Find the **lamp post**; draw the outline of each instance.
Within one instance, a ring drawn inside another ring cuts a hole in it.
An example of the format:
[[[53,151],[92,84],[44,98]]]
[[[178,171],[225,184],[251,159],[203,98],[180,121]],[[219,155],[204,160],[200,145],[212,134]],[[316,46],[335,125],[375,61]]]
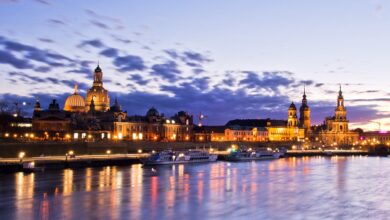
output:
[[[20,163],[24,162],[23,161],[24,156],[25,158],[25,152],[20,152],[18,156],[20,160]]]
[[[111,153],[111,150],[107,150],[106,152],[108,159]]]

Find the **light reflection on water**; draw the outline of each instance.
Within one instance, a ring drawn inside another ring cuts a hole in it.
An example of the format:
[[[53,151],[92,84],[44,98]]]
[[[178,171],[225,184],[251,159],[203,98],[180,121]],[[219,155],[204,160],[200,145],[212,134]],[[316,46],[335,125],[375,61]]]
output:
[[[344,219],[368,218],[387,219],[390,215],[390,191],[388,185],[390,178],[390,158],[368,157],[304,157],[266,161],[235,163],[221,162],[206,164],[181,165],[158,167],[155,172],[138,164],[127,167],[112,167],[58,170],[32,174],[15,173],[0,176],[0,219],[168,219],[194,219],[217,218],[235,219],[239,218],[252,219],[311,219],[315,218]]]

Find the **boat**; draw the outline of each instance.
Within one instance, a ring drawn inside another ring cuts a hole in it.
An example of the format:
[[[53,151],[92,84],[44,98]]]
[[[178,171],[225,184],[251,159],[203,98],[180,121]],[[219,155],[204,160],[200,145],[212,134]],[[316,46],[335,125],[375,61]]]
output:
[[[26,162],[22,163],[22,168],[23,172],[28,173],[40,171],[40,172],[44,171],[44,168],[42,167],[37,167],[35,166],[35,162],[31,161],[32,162]]]
[[[269,160],[278,159],[282,157],[282,154],[278,152],[268,151],[258,151],[238,150],[233,150],[235,151],[231,151],[225,158],[225,160],[230,161],[243,161],[262,160]]]
[[[163,151],[158,153],[154,153],[149,157],[141,160],[141,162],[145,165],[160,165],[179,164],[190,163],[209,162],[213,162],[217,160],[217,155],[213,154],[210,154],[209,152],[201,150],[190,150],[183,152],[175,152],[171,150],[165,150]]]

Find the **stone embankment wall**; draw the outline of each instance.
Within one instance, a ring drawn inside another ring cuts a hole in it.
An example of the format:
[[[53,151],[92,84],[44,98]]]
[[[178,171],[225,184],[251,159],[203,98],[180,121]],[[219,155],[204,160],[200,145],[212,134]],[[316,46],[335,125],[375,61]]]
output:
[[[118,153],[136,153],[140,148],[144,152],[149,152],[153,150],[160,151],[166,149],[181,150],[199,148],[212,148],[218,150],[225,150],[233,144],[237,144],[239,146],[243,146],[255,148],[260,147],[264,148],[269,147],[273,148],[276,147],[288,147],[292,145],[292,143],[279,143],[273,142],[269,143],[253,142],[216,142],[204,143],[182,142],[155,142],[139,141],[135,142],[129,141],[113,141],[109,142],[31,142],[9,143],[0,142],[0,158],[17,157],[18,153],[22,151],[25,152],[27,157],[33,157],[43,155],[49,156],[64,155],[72,149],[77,154],[104,154],[109,149],[113,154]]]

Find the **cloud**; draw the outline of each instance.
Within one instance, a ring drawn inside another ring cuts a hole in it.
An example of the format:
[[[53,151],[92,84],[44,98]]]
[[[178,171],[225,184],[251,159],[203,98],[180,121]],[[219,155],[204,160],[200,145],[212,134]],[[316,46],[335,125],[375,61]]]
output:
[[[125,56],[120,56],[116,57],[113,61],[113,63],[119,70],[124,71],[133,71],[138,70],[140,71],[145,69],[146,68],[143,60],[141,57],[133,55],[127,55]]]
[[[115,48],[107,48],[100,52],[101,55],[112,58],[113,57],[117,57],[119,53],[117,49]]]
[[[50,3],[48,1],[44,0],[35,0],[36,2],[46,5],[50,5]]]
[[[110,28],[109,26],[99,21],[95,20],[90,20],[90,23],[97,27],[107,30],[111,29]]]
[[[64,26],[62,25],[66,25],[67,24],[63,21],[58,19],[49,19],[48,21],[50,24]]]
[[[202,54],[197,52],[189,51],[179,52],[173,49],[168,49],[170,50],[164,50],[164,51],[168,56],[174,60],[179,60],[183,62],[188,66],[196,68],[202,67],[202,63],[203,64],[213,61],[210,59]]]
[[[128,44],[132,42],[131,40],[120,37],[116,35],[111,35],[112,38],[116,41],[121,43]]]
[[[92,40],[86,40],[81,42],[78,46],[80,48],[82,48],[86,46],[91,46],[96,48],[100,48],[105,47],[104,43],[102,43],[102,41],[98,39],[94,39]]]
[[[177,64],[173,61],[167,61],[166,63],[159,64],[155,64],[151,67],[152,71],[151,74],[154,75],[159,76],[164,79],[169,80],[167,81],[173,82],[178,79],[178,75],[182,73],[181,72],[178,68]]]
[[[86,9],[85,11],[89,17],[90,16],[92,19],[90,20],[91,24],[92,24],[97,27],[105,30],[109,30],[113,27],[116,29],[121,30],[119,29],[124,29],[124,25],[122,23],[120,19],[111,17],[104,15],[102,15],[90,9]],[[102,21],[106,21],[108,23],[103,23]]]
[[[33,68],[33,65],[28,62],[31,60],[36,61],[47,65],[51,67],[60,67],[67,66],[69,62],[71,63],[75,61],[65,56],[52,51],[40,49],[36,47],[11,40],[5,38],[0,36],[0,45],[4,46],[4,51],[0,54],[0,58],[2,61],[2,63],[6,63],[11,65],[18,69],[24,69]],[[25,59],[17,58],[10,52],[17,53]]]
[[[212,60],[199,53],[190,51],[186,51],[184,52],[183,53],[183,57],[184,61],[188,62],[192,62],[203,63],[211,62]]]
[[[146,85],[149,81],[150,80],[145,80],[141,75],[137,74],[134,74],[130,76],[129,80],[135,81],[137,84],[142,85]]]
[[[244,85],[248,88],[259,89],[264,89],[276,91],[279,91],[279,87],[284,86],[282,87],[287,87],[293,84],[295,80],[290,77],[291,73],[287,72],[264,72],[260,73],[251,71],[244,71],[247,75],[245,79],[242,79],[239,83],[240,85]]]
[[[6,51],[0,50],[0,63],[10,65],[18,69],[30,69],[34,67],[32,64],[30,64],[28,60],[24,59],[20,59],[16,57],[11,53],[8,51]]]
[[[54,43],[54,40],[47,38],[38,38],[39,41],[47,43]]]

